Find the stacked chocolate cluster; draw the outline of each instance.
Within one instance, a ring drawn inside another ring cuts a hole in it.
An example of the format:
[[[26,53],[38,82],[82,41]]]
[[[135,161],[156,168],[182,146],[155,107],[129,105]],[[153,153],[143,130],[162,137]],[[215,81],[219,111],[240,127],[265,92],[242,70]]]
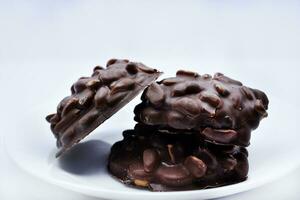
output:
[[[218,73],[212,76],[206,74],[201,76],[197,73],[180,70],[175,77],[162,80],[149,86],[142,95],[142,101],[135,109],[135,120],[138,122],[133,130],[125,131],[123,140],[115,144],[112,148],[109,163],[109,171],[124,183],[142,187],[146,187],[155,191],[161,191],[195,189],[213,187],[235,183],[246,180],[248,172],[248,153],[245,147],[249,145],[251,131],[257,128],[261,119],[267,116],[268,98],[263,92],[245,86],[240,82]]]
[[[110,173],[124,183],[157,191],[183,190],[213,187],[235,183],[246,180],[248,172],[248,153],[246,148],[250,143],[251,131],[257,128],[261,119],[267,116],[268,98],[263,92],[245,86],[240,82],[218,73],[213,76],[207,75],[200,75],[196,73],[182,70],[178,71],[175,77],[155,82],[161,73],[155,69],[146,66],[141,63],[113,59],[108,61],[106,68],[98,66],[94,68],[93,74],[88,77],[82,77],[71,86],[71,94],[62,100],[57,107],[57,112],[46,117],[47,121],[51,124],[51,129],[57,140],[58,152],[56,156],[60,156],[81,140],[129,102],[140,92],[144,90],[141,103],[137,105],[134,112],[137,123],[133,130],[128,130],[123,133],[124,139],[116,143],[112,147],[108,163],[108,168]]]

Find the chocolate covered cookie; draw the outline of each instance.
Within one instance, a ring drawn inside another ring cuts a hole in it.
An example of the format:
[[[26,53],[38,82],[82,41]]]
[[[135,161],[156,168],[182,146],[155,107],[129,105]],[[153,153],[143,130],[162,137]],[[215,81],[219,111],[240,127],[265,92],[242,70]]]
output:
[[[137,63],[124,60],[110,59],[105,68],[99,66],[95,67],[92,76],[80,78],[77,82],[72,85],[71,90],[71,95],[63,99],[59,104],[57,108],[57,112],[46,117],[47,121],[51,124],[51,129],[57,140],[57,147],[60,149],[57,156],[70,148],[77,143],[107,119],[114,114],[154,81],[162,74],[155,69],[148,67],[141,63]]]
[[[156,191],[173,191],[188,190],[208,188],[237,183],[243,181],[247,178],[248,170],[247,150],[245,148],[236,146],[221,146],[194,139],[196,135],[179,134],[166,134],[154,132],[151,133],[147,132],[146,133],[135,130],[128,130],[123,133],[124,139],[113,145],[109,159],[108,168],[110,173],[123,183],[133,186],[145,188]]]
[[[261,119],[267,117],[268,99],[264,92],[244,86],[241,82],[234,80],[220,73],[211,76],[206,74],[202,76],[194,72],[179,70],[175,77],[162,80],[149,86],[144,92],[142,96],[142,103],[136,106],[135,111],[135,120],[140,123],[153,127],[164,132],[174,133],[183,132],[200,134],[205,140],[219,144],[232,145],[249,146],[251,131],[257,128]]]

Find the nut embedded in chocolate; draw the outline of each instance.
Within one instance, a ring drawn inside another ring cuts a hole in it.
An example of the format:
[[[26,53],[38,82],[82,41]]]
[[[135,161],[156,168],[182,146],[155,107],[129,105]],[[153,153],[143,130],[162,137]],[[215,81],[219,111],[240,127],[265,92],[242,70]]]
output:
[[[199,178],[200,178],[206,174],[207,167],[205,163],[200,159],[194,156],[191,156],[187,157],[184,163],[184,164],[194,177]]]
[[[140,63],[130,62],[127,60],[112,59],[107,62],[107,68],[96,66],[91,77],[83,77],[71,86],[71,95],[63,99],[58,105],[57,112],[46,117],[47,121],[51,124],[51,129],[57,140],[57,145],[60,149],[57,155],[58,156],[78,142],[82,139],[131,100],[146,87],[156,80],[160,75],[161,73]]]
[[[261,91],[244,86],[238,81],[232,79],[220,73],[216,73],[213,77],[207,74],[202,76],[194,72],[178,70],[176,77],[168,78],[149,86],[144,92],[142,96],[142,101],[135,109],[135,120],[140,123],[150,126],[154,126],[160,130],[168,130],[172,129],[198,132],[199,135],[210,142],[227,145],[232,145],[249,146],[250,138],[251,131],[257,128],[261,119],[267,117],[267,112],[269,100],[265,94]]]
[[[160,161],[160,156],[156,150],[154,149],[146,149],[143,153],[143,158],[144,170],[147,172],[151,172],[155,170],[155,169],[158,165]]]

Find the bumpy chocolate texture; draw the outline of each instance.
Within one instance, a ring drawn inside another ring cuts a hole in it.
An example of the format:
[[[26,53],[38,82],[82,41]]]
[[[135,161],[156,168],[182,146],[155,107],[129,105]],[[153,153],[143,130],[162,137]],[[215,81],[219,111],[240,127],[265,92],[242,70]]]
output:
[[[51,124],[51,129],[57,139],[57,145],[60,150],[57,155],[58,156],[78,142],[135,97],[139,92],[149,85],[159,77],[160,73],[155,69],[150,68],[140,63],[129,62],[128,60],[122,60],[113,59],[109,60],[105,69],[99,66],[95,67],[91,77],[82,77],[77,82],[72,85],[71,90],[72,94],[61,101],[57,108],[57,112],[46,117],[47,121]]]
[[[148,125],[155,126],[159,129],[167,131],[171,129],[182,130],[186,130],[190,133],[193,131],[198,133],[206,140],[220,144],[228,144],[244,146],[249,146],[251,131],[257,128],[261,119],[267,116],[268,103],[269,103],[267,96],[261,91],[244,86],[241,82],[234,80],[219,73],[212,76],[206,74],[201,76],[194,72],[179,70],[174,78],[168,78],[149,86],[142,95],[142,103],[135,108],[135,121]]]
[[[173,191],[188,190],[208,188],[237,183],[243,181],[247,178],[248,170],[248,151],[243,147],[217,145],[194,139],[195,135],[177,134],[164,134],[153,132],[149,134],[144,134],[144,131],[137,133],[137,130],[128,130],[123,133],[125,139],[113,145],[109,159],[108,168],[109,172],[119,180],[124,183],[129,185],[146,188],[156,191]]]

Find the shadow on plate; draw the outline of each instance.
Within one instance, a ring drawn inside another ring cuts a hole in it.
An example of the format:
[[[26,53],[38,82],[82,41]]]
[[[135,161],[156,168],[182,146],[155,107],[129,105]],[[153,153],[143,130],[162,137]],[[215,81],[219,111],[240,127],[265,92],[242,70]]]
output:
[[[110,151],[111,145],[107,143],[100,140],[93,140],[85,142],[78,144],[59,158],[58,163],[60,168],[70,173],[78,175],[89,175],[97,173],[101,171],[106,170],[108,156]]]

